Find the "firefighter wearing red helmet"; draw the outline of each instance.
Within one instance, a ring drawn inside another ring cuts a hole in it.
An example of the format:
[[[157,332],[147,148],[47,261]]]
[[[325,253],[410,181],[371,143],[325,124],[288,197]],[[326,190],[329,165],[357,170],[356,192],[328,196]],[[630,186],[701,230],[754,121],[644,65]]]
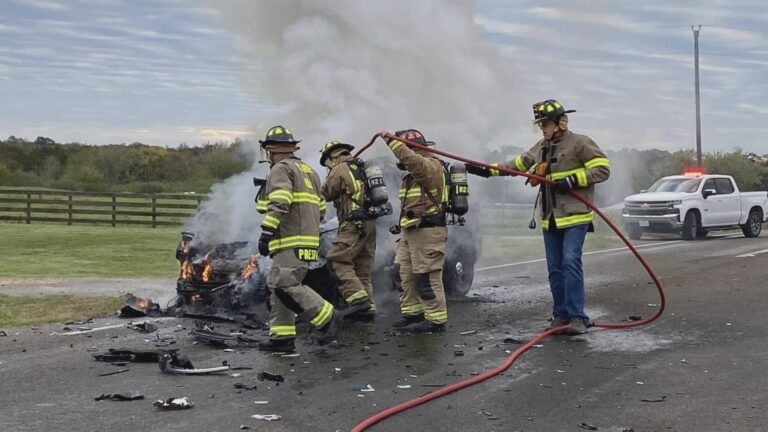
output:
[[[449,192],[443,162],[432,153],[416,148],[410,149],[403,141],[388,139],[387,144],[396,157],[403,172],[399,193],[401,205],[399,225],[390,230],[394,233],[402,232],[395,259],[402,283],[402,291],[400,295],[400,306],[401,318],[393,324],[395,328],[402,328],[418,324],[413,330],[420,333],[444,332],[448,316],[442,277],[447,240],[446,213]],[[410,129],[397,132],[396,136],[426,146],[433,145],[417,130]],[[382,130],[381,135],[385,136],[390,133]]]
[[[569,326],[566,332],[573,335],[585,333],[590,320],[584,311],[584,280],[581,257],[586,233],[593,230],[592,224],[594,213],[584,204],[568,193],[573,189],[589,201],[594,201],[595,185],[608,179],[610,172],[610,163],[605,154],[590,137],[571,132],[568,128],[568,114],[576,111],[565,109],[560,102],[551,99],[533,104],[534,123],[541,129],[543,137],[530,150],[511,161],[503,163],[504,167],[524,172],[531,172],[555,181],[553,185],[541,183],[538,196],[541,201],[541,219],[553,305],[550,327]],[[485,177],[500,175],[499,171],[467,165],[467,172]],[[531,182],[535,187],[539,182]]]

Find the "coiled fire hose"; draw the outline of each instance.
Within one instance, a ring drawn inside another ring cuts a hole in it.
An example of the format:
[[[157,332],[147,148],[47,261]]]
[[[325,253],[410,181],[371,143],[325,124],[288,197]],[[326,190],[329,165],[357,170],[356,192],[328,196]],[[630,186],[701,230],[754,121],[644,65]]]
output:
[[[475,376],[388,408],[366,419],[353,428],[351,432],[361,432],[382,420],[401,412],[486,380],[505,371],[524,353],[543,339],[552,334],[564,331],[568,326],[564,325],[543,331],[511,353],[507,359],[499,366]],[[636,321],[619,323],[603,322],[595,322],[591,326],[608,329],[625,329],[638,327],[646,325],[658,319],[664,312],[666,300],[660,281],[649,265],[632,244],[608,217],[603,213],[592,203],[571,189],[569,193],[596,213],[624,243],[633,254],[648,274],[656,286],[660,299],[660,307],[653,316]],[[552,180],[539,176],[500,166],[495,166],[466,158],[419,144],[391,134],[378,134],[373,136],[370,142],[355,153],[355,158],[371,147],[379,137],[398,140],[413,148],[439,155],[453,160],[480,167],[491,169],[514,176],[521,176],[537,180],[544,183],[553,184]]]

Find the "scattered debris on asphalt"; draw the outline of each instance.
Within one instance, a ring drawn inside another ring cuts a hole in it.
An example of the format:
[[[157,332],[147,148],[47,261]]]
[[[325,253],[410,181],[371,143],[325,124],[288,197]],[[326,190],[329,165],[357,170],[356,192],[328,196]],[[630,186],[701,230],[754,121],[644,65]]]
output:
[[[138,297],[128,292],[124,297],[126,304],[120,311],[120,317],[131,318],[146,316],[157,316],[161,315],[160,306],[152,301],[151,299]]]
[[[180,398],[170,398],[163,400],[158,400],[153,402],[153,406],[161,410],[167,411],[172,410],[180,410],[193,408],[194,404],[185,397]]]
[[[107,353],[93,355],[95,360],[100,361],[113,363],[118,362],[143,362],[156,363],[165,352],[149,350],[136,350],[124,348],[119,349],[109,349]]]
[[[282,375],[274,374],[264,371],[265,372],[260,372],[257,374],[257,378],[261,381],[265,381],[265,380],[277,382],[284,382],[285,380],[283,376]]]
[[[523,344],[526,342],[523,340],[510,337],[503,339],[503,341],[502,342],[506,344]]]
[[[158,326],[147,321],[140,323],[135,323],[131,322],[125,325],[127,328],[135,330],[146,333],[152,333],[158,330]]]
[[[364,392],[373,392],[376,390],[369,384],[365,384],[367,385],[353,385],[352,387],[353,391]]]
[[[641,399],[641,402],[649,402],[653,403],[656,402],[663,402],[666,400],[666,396],[665,395],[661,396],[661,397],[653,399]]]
[[[642,320],[642,316],[636,315],[631,315],[627,318],[631,321],[637,321]]]
[[[230,348],[239,346],[246,347],[251,347],[256,345],[259,341],[256,339],[250,338],[242,334],[227,334],[213,331],[207,328],[198,328],[193,330],[189,334],[191,335],[200,343],[220,347]]]
[[[257,385],[249,385],[242,383],[234,383],[234,387],[237,389],[241,389],[246,390],[253,391],[257,390]]]
[[[99,376],[107,376],[114,375],[127,372],[130,370],[128,369],[121,369],[119,370],[113,371],[99,374]]]
[[[397,387],[400,389],[410,389],[411,387],[411,385],[398,385]]]
[[[252,415],[251,417],[258,420],[272,421],[276,421],[280,419],[281,417],[280,415],[272,414],[268,414],[264,415],[256,414],[257,415]]]
[[[464,356],[464,351],[462,350],[454,350],[454,356]]]
[[[94,398],[95,401],[107,400],[116,401],[127,401],[140,400],[144,399],[143,394],[136,392],[132,392],[128,393],[104,394]]]
[[[269,403],[268,401],[264,400],[258,400],[254,401],[254,404],[261,405],[265,405]]]
[[[7,332],[3,330],[0,330],[0,337],[3,337],[8,336]]]
[[[458,333],[461,335],[470,335],[475,334],[478,332],[475,330],[468,330],[470,331],[465,331]]]
[[[583,422],[578,425],[581,429],[583,429],[592,431],[596,431],[600,429],[599,428],[595,426],[589,424],[585,422]]]
[[[159,361],[160,370],[164,373],[172,374],[195,375],[212,374],[227,371],[231,368],[225,361],[223,365],[218,367],[195,369],[190,360],[185,357],[180,357],[176,352],[170,352],[162,356]]]

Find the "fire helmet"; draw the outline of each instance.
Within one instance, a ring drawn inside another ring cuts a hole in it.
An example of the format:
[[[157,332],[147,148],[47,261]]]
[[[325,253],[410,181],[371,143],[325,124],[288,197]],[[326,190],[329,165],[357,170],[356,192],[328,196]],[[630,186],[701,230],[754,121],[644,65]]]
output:
[[[330,156],[334,151],[338,149],[342,149],[347,150],[351,152],[355,147],[349,144],[343,143],[337,140],[326,143],[320,151],[321,155],[320,162],[322,166],[325,166],[325,163]]]
[[[396,136],[424,146],[428,145],[426,140],[422,133],[417,130],[413,129],[409,129],[405,130],[395,131]]]
[[[290,130],[280,125],[270,128],[264,140],[259,140],[263,149],[268,145],[273,144],[281,145],[279,144],[291,144],[295,145],[301,142],[301,140],[296,140]]]
[[[576,112],[575,110],[565,110],[561,103],[553,99],[549,99],[544,101],[533,104],[534,123],[540,123],[547,120],[551,120],[557,123],[561,117],[565,114]]]

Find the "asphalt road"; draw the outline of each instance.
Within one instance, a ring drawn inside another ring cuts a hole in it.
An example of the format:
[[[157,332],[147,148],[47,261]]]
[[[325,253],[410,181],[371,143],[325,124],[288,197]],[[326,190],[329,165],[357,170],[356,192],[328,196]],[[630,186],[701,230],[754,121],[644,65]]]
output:
[[[297,357],[270,356],[248,348],[231,351],[194,344],[187,331],[194,325],[191,319],[168,319],[158,322],[160,335],[176,337],[175,345],[199,367],[220,365],[226,359],[233,366],[253,367],[217,376],[174,376],[162,374],[156,364],[129,364],[127,372],[106,377],[98,374],[122,368],[92,360],[92,352],[121,347],[154,348],[155,334],[146,335],[120,326],[76,335],[61,335],[63,324],[11,331],[0,342],[0,431],[238,431],[242,424],[259,431],[347,431],[364,418],[390,406],[498,365],[519,345],[503,342],[506,337],[524,341],[545,327],[550,306],[543,260],[478,270],[472,296],[449,305],[449,332],[439,335],[397,335],[388,329],[396,314],[392,311],[372,324],[343,326],[338,345],[321,351],[303,335]],[[371,431],[582,431],[582,422],[601,431],[766,431],[768,396],[768,331],[764,325],[768,271],[768,238],[750,239],[733,236],[688,242],[662,238],[637,242],[664,284],[668,298],[667,312],[655,323],[642,329],[611,331],[593,329],[585,337],[551,337],[525,355],[503,375],[383,421]],[[588,289],[587,312],[598,321],[620,321],[631,315],[651,316],[659,302],[653,285],[626,250],[606,250],[584,256]],[[196,405],[191,411],[157,412],[150,403],[155,399],[188,396]],[[147,399],[129,402],[93,401],[99,394],[140,391]],[[256,380],[257,373],[265,370],[285,376],[283,384]],[[274,422],[252,419],[252,414],[280,414],[282,418]],[[119,318],[88,324],[92,328],[124,324]],[[234,389],[237,382],[258,386],[255,391]],[[235,325],[219,324],[217,330],[237,329]],[[355,389],[369,385],[376,391],[360,392]],[[262,331],[247,331],[252,336],[262,336]]]

